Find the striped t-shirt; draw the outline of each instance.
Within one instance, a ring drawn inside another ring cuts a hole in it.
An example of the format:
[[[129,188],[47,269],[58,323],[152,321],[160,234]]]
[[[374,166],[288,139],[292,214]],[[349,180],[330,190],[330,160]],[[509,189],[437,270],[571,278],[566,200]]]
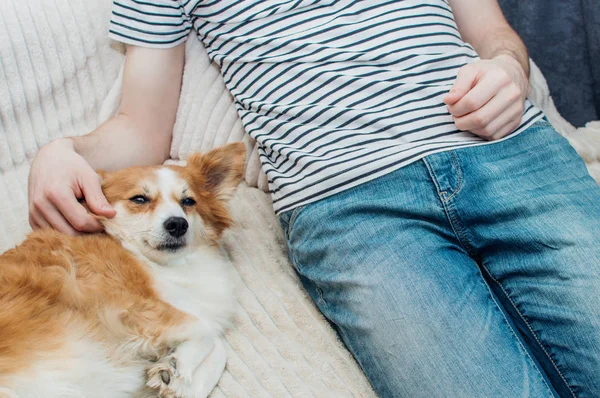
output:
[[[109,36],[125,43],[150,47],[171,47],[184,42],[192,28],[204,44],[211,59],[219,65],[227,87],[232,94],[245,129],[258,144],[262,164],[267,176],[275,210],[279,213],[333,194],[383,175],[435,152],[489,143],[471,133],[458,131],[442,99],[452,86],[459,68],[478,59],[472,47],[462,41],[447,0],[362,0],[115,0],[113,7]],[[520,133],[543,115],[527,100],[521,124],[513,134]]]

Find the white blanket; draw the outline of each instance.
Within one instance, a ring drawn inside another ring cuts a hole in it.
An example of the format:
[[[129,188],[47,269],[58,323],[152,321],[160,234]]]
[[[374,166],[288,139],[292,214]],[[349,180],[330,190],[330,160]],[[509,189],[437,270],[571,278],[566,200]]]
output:
[[[106,32],[111,0],[1,0],[0,5],[0,204],[0,252],[18,244],[29,230],[27,219],[27,176],[30,163],[39,147],[55,137],[86,134],[117,109],[120,87],[118,78],[123,59],[123,47],[107,41]],[[264,190],[267,186],[254,149],[249,158],[245,184],[238,191],[232,207],[238,225],[224,237],[223,243],[230,253],[244,286],[240,298],[241,309],[234,328],[228,335],[229,357],[227,369],[213,396],[250,397],[323,397],[374,396],[359,368],[303,290],[286,256],[282,235]],[[203,48],[197,40],[189,40],[185,73],[171,154],[174,159],[182,159],[195,150],[207,150],[226,142],[246,140],[250,149],[254,146],[246,136],[216,67],[209,62]],[[545,110],[550,120],[574,145],[587,161],[591,170],[600,181],[600,123],[592,124],[586,129],[576,130],[559,116],[553,105],[541,73],[534,66],[532,76],[533,100]]]

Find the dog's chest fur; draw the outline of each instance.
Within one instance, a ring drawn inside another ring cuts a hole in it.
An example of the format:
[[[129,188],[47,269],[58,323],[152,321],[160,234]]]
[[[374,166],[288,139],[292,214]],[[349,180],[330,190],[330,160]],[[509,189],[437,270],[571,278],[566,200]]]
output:
[[[236,293],[237,285],[237,279],[231,263],[217,248],[206,247],[180,258],[176,262],[167,265],[149,264],[154,283],[155,289],[161,299],[180,310],[196,317],[205,325],[208,333],[222,334],[229,325],[237,307]]]

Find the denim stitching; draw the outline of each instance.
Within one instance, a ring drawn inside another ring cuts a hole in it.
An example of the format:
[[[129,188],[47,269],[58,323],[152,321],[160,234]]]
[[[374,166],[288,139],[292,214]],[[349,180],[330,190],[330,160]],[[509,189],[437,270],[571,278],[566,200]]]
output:
[[[457,217],[455,213],[454,209],[451,203],[444,201],[443,198],[439,198],[447,218],[450,226],[457,239],[460,246],[464,249],[466,253],[472,257],[477,257],[474,248],[464,230],[464,228],[460,227],[460,221]],[[425,162],[428,170],[432,179],[437,188],[439,186],[435,178],[435,174],[428,163]]]
[[[451,161],[453,165],[457,171],[457,186],[452,192],[449,197],[441,198],[443,202],[447,202],[455,196],[461,188],[463,183],[463,172],[458,159],[457,155],[452,151],[448,151],[451,157]],[[430,175],[434,181],[438,192],[442,197],[448,194],[447,190],[442,191],[435,177],[435,174],[428,161],[424,158],[423,160],[428,170]]]
[[[550,387],[542,375],[542,370],[538,368],[537,364],[529,354],[529,353],[523,345],[521,341],[517,336],[515,331],[508,320],[505,313],[500,309],[500,304],[496,300],[492,291],[489,285],[485,281],[483,282],[487,289],[490,294],[490,297],[496,306],[497,309],[501,314],[506,324],[517,343],[521,348],[527,357],[530,361],[532,365],[537,371],[538,375],[542,382],[546,387],[551,397],[555,397]]]
[[[574,392],[561,371],[556,363],[541,342],[528,321],[526,319],[516,305],[513,300],[499,281],[493,276],[488,268],[484,263],[482,266],[491,279],[497,284],[504,293],[507,298],[519,316],[525,324],[529,330],[536,341],[538,345],[546,355],[564,383],[567,388],[571,393],[574,398],[577,398],[577,396]]]
[[[290,240],[290,225],[289,220],[286,221],[287,212],[278,217],[280,218],[280,223],[283,223],[282,228],[283,232],[285,236],[285,241],[287,250],[287,254],[290,261],[296,271],[299,272],[299,268],[294,254],[291,247]]]
[[[450,200],[458,193],[462,186],[463,180],[463,172],[459,161],[457,156],[454,151],[450,151],[451,160],[457,171],[457,186],[453,192],[444,200],[447,202]]]
[[[439,197],[440,201],[450,225],[460,245],[469,255],[473,255],[471,245],[467,243],[469,247],[466,248],[465,241],[456,227],[455,224],[459,220],[455,220],[453,216],[449,211],[447,207],[448,203],[444,201],[443,197]],[[435,186],[440,195],[446,191],[440,192],[440,187],[434,172],[429,163],[426,159],[422,159]]]
[[[311,284],[313,285],[318,297],[317,296],[317,300],[313,299],[314,303],[324,307],[328,307],[327,303],[324,298],[324,293],[322,288],[316,283],[313,280],[309,279]],[[301,271],[301,266],[295,255],[290,252],[290,259],[294,266],[298,274],[302,275]]]
[[[440,200],[450,225],[461,247],[472,257],[477,257],[474,247],[471,243],[465,228],[462,227],[454,208],[449,200],[456,195],[462,186],[464,181],[463,171],[459,164],[458,157],[451,151],[452,161],[458,171],[457,175],[458,177],[457,187],[451,195],[451,196],[445,199],[440,197]],[[438,191],[440,190],[434,170],[429,164],[427,160],[423,158],[423,160]],[[446,191],[441,191],[440,195],[447,193]]]
[[[436,188],[436,190],[440,195],[446,192],[447,191],[440,191],[440,189],[441,189],[435,176],[435,174],[427,159],[425,158],[421,159],[424,163],[434,184]]]
[[[299,206],[293,209],[291,214],[290,215],[289,220],[287,224],[287,230],[288,240],[291,233],[291,229],[298,216],[302,210],[307,206],[305,205],[301,206]]]
[[[304,206],[299,206],[293,209],[289,217],[289,222],[286,223],[286,229],[287,241],[290,242],[291,229],[297,218],[301,212],[308,205],[302,205]],[[292,249],[291,250],[290,246],[288,242],[288,256],[297,273],[301,275],[301,265]],[[324,293],[322,288],[312,280],[310,282],[313,284],[317,293],[318,297],[315,303],[322,305],[323,307],[327,307],[327,303],[324,299]]]
[[[322,288],[316,284],[315,285],[315,289],[318,295],[318,302],[321,306],[326,307],[327,307],[327,303],[324,299],[323,293],[324,295],[324,293]]]
[[[283,234],[287,245],[287,241],[289,241],[289,224],[285,219],[285,212],[278,217],[280,226],[281,226]]]
[[[461,224],[460,220],[457,215],[454,206],[450,203],[444,203],[444,209],[454,232],[459,241],[461,245],[467,252],[474,259],[478,257],[478,253],[477,253],[465,228]]]

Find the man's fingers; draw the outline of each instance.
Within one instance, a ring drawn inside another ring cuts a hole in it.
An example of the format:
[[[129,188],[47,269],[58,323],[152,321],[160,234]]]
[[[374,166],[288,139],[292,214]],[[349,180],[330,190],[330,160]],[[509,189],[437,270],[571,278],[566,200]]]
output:
[[[42,216],[33,216],[34,223],[36,227],[36,229],[40,229],[51,228],[51,226],[44,220]]]
[[[45,219],[41,209],[45,206],[45,201],[40,198],[34,198],[30,203],[30,207],[29,211],[30,217],[30,224],[32,227],[32,229],[36,229],[51,228],[51,227]]]
[[[507,86],[500,89],[499,93],[477,110],[460,117],[454,117],[454,122],[459,130],[467,131],[471,131],[483,129],[495,123],[497,125],[500,121],[503,126],[507,121],[507,119],[502,120],[501,115],[505,113],[506,110],[510,110],[515,117],[519,116],[523,109],[523,104],[519,101],[515,100],[515,91],[512,86]],[[501,120],[497,121],[499,117]]]
[[[83,206],[79,203],[73,195],[66,194],[62,197],[56,198],[53,202],[57,209],[74,229],[80,232],[98,232],[104,229],[100,222],[87,212]]]
[[[459,71],[456,79],[454,84],[452,88],[449,92],[443,99],[444,103],[447,105],[453,105],[464,97],[471,89],[475,85],[478,72],[478,67],[472,64],[470,64],[462,67]]]
[[[64,233],[71,235],[79,235],[81,232],[76,231],[50,202],[46,202],[41,205],[37,209],[39,213],[36,215],[38,216],[35,220],[38,225],[42,228],[52,228]]]
[[[519,123],[515,123],[515,122],[511,120],[511,121],[498,130],[490,139],[491,140],[498,140],[505,137],[506,136],[513,132],[519,125]]]
[[[469,130],[473,133],[483,138],[491,140],[498,139],[509,133],[515,128],[517,127],[521,119],[522,113],[522,108],[519,103],[514,103],[508,108],[494,119],[493,121],[483,128]],[[513,126],[513,128],[509,130],[508,126]],[[500,134],[504,132],[504,135]]]
[[[94,173],[89,175],[88,175],[81,181],[80,186],[84,196],[87,205],[94,214],[110,218],[114,217],[116,214],[116,210],[109,204],[101,190],[100,177]]]
[[[458,129],[464,131],[470,131],[482,129],[494,122],[506,109],[514,105],[514,101],[511,101],[505,90],[502,90],[481,107],[474,111],[462,116],[457,117],[453,117],[455,123]]]
[[[41,228],[37,222],[35,218],[32,214],[30,214],[29,219],[29,223],[32,229],[32,230],[36,230]]]
[[[488,75],[476,83],[477,84],[456,103],[448,106],[449,112],[455,117],[461,117],[476,111],[483,107],[485,105],[501,91],[502,87],[506,84],[504,81],[493,79],[491,75]]]

